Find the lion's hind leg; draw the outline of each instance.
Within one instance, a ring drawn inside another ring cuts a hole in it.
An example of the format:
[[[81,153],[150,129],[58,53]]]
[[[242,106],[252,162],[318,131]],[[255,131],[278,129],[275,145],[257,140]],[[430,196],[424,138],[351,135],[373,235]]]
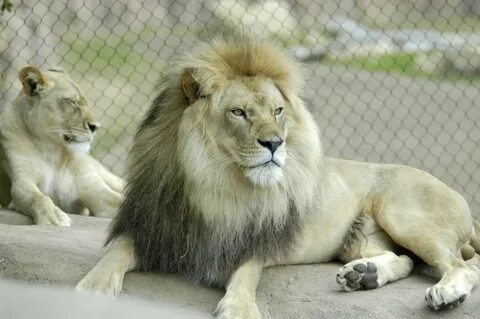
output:
[[[480,255],[476,254],[475,250],[478,254],[478,231],[470,244],[466,244],[459,249],[449,249],[445,242],[438,248],[439,252],[443,252],[443,257],[435,259],[434,261],[427,261],[439,269],[443,275],[439,282],[426,290],[425,298],[429,307],[435,310],[454,307],[462,303],[470,294],[473,289],[480,280]]]
[[[411,272],[413,268],[413,262],[411,258],[405,255],[399,256],[392,252],[396,246],[385,232],[378,227],[372,218],[366,215],[361,215],[357,221],[361,219],[361,227],[354,228],[347,236],[344,248],[339,257],[344,262],[349,262],[338,271],[336,280],[344,290],[349,291],[364,289],[373,289],[384,285],[389,282],[395,281],[408,276]]]
[[[456,306],[463,302],[467,296],[469,296],[476,283],[480,278],[480,261],[476,265],[466,264],[461,258],[445,264],[442,268],[444,273],[440,281],[433,286],[427,289],[425,298],[430,308],[437,310]],[[474,258],[480,259],[477,254]]]
[[[392,203],[376,216],[376,221],[396,243],[406,248],[428,264],[436,268],[442,275],[441,281],[426,290],[426,300],[429,307],[436,310],[457,306],[469,295],[480,278],[480,261],[475,265],[478,255],[474,255],[473,249],[470,245],[472,235],[473,225],[469,209],[463,199],[458,195],[448,196],[451,192],[444,192],[442,197],[436,197],[435,201],[429,201],[428,204],[420,202],[415,205],[410,202],[408,206],[403,203]],[[473,257],[468,263],[464,260]]]

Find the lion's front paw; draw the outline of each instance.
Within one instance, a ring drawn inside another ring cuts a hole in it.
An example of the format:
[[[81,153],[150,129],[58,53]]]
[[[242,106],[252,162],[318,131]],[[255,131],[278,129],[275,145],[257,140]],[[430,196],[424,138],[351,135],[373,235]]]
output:
[[[121,292],[123,283],[124,274],[119,272],[114,271],[106,272],[100,271],[93,269],[76,285],[75,290],[77,291],[102,294],[116,296]]]
[[[339,285],[346,291],[350,291],[362,289],[371,289],[379,287],[378,281],[377,268],[374,263],[361,260],[357,260],[347,264],[341,268],[337,274],[336,280]]]
[[[215,313],[215,317],[222,319],[261,319],[261,315],[255,302],[241,300],[241,298],[237,298],[230,296],[225,295],[222,299],[218,304]]]
[[[66,226],[71,226],[71,220],[69,216],[64,212],[56,206],[53,206],[38,212],[37,213],[34,219],[37,225],[45,225]]]

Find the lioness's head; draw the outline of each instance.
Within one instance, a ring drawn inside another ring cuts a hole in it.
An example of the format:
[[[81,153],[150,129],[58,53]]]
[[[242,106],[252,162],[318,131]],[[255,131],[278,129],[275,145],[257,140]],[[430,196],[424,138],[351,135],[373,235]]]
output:
[[[299,148],[305,147],[309,140],[315,140],[310,147],[319,148],[315,129],[303,131],[305,141],[299,141],[299,128],[309,121],[310,117],[297,95],[301,80],[295,62],[275,46],[268,42],[254,41],[247,39],[236,43],[221,39],[210,43],[198,53],[188,57],[180,64],[183,68],[180,85],[187,104],[180,128],[181,138],[187,142],[188,156],[197,156],[196,160],[189,159],[185,165],[193,166],[192,170],[207,169],[207,163],[216,165],[219,170],[225,171],[225,167],[236,172],[238,177],[245,178],[249,183],[259,186],[269,186],[276,185],[284,180],[287,163],[291,157],[299,157]],[[208,154],[204,151],[205,146],[209,146]],[[292,131],[296,131],[296,136],[291,136]]]
[[[92,113],[90,104],[86,97],[75,82],[61,68],[56,68],[43,72],[33,66],[25,66],[19,73],[19,78],[23,85],[23,89],[16,101],[17,107],[26,108],[21,111],[23,119],[28,129],[35,137],[57,144],[61,144],[74,151],[88,152],[93,136],[99,125],[95,120]]]

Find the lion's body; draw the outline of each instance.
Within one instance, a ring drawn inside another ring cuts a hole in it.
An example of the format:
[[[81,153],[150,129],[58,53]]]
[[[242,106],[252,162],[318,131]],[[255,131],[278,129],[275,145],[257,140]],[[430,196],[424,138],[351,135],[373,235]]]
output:
[[[451,247],[458,255],[463,246],[471,241],[473,224],[469,209],[463,197],[432,176],[422,171],[404,166],[357,162],[330,158],[325,158],[325,173],[324,178],[327,196],[323,197],[322,212],[337,212],[330,214],[309,214],[305,223],[309,225],[317,225],[318,228],[308,227],[299,237],[307,237],[298,241],[302,244],[311,244],[311,247],[296,247],[287,263],[296,263],[307,258],[301,251],[308,251],[311,255],[306,262],[318,262],[327,261],[339,256],[345,244],[345,236],[350,226],[358,216],[364,215],[378,227],[373,232],[385,231],[390,237],[395,235],[389,229],[393,227],[398,231],[403,227],[408,234],[407,238],[396,238],[396,243],[419,254],[419,248],[411,247],[417,244],[418,237],[439,236],[438,231],[443,232],[442,236],[446,236],[445,232],[451,232],[450,237],[458,237]],[[362,235],[369,235],[368,229],[362,228]],[[353,253],[361,254],[361,247]],[[360,246],[367,244],[359,239]],[[309,241],[309,236],[317,238]]]
[[[178,271],[188,274],[195,280],[211,284],[224,285],[233,270],[256,252],[260,255],[275,257],[287,251],[301,224],[301,220],[312,196],[304,197],[310,170],[319,170],[321,162],[306,162],[304,166],[287,173],[290,186],[252,189],[248,182],[240,182],[236,172],[230,173],[221,168],[221,163],[209,163],[209,152],[219,152],[210,145],[199,140],[198,131],[189,131],[195,121],[201,120],[196,112],[189,115],[176,103],[156,105],[157,114],[147,119],[137,137],[131,153],[130,176],[133,187],[126,190],[130,194],[123,203],[121,213],[114,223],[112,237],[127,232],[136,238],[136,248],[139,255],[139,268],[148,271]],[[161,96],[168,96],[167,101],[184,98],[176,88],[167,87]],[[316,130],[310,131],[311,126],[306,130],[292,135],[291,139],[300,142],[305,134],[317,134]],[[306,157],[311,148],[306,144],[296,156],[292,150],[292,156]],[[187,129],[183,134],[192,135],[179,141],[177,136],[181,125]],[[152,190],[158,191],[158,201],[148,201]],[[189,155],[193,151],[199,156],[195,162],[189,162]],[[191,180],[185,177],[185,170],[198,175]],[[150,240],[157,234],[168,235],[155,241]],[[136,223],[136,219],[149,218],[148,222]],[[155,214],[144,215],[145,210],[158,212]],[[153,178],[147,179],[144,173],[146,169]],[[224,215],[225,210],[232,211],[232,216]],[[192,145],[184,145],[186,140],[192,141]],[[150,148],[152,142],[159,147]],[[183,150],[187,153],[174,155]],[[208,216],[204,215],[205,210],[209,212]],[[154,117],[153,123],[147,123]],[[160,166],[153,163],[165,163]],[[153,207],[144,207],[146,203]],[[317,184],[310,184],[313,189]]]
[[[255,290],[262,267],[274,265],[323,262],[338,258],[348,263],[339,272],[336,279],[344,289],[373,288],[407,276],[414,266],[409,256],[398,256],[393,252],[399,246],[406,248],[446,274],[441,282],[427,291],[428,304],[434,309],[460,302],[480,277],[480,271],[474,266],[466,264],[462,257],[478,259],[470,245],[479,248],[467,203],[461,196],[427,173],[403,166],[362,163],[323,157],[318,127],[298,94],[302,86],[297,65],[270,43],[243,35],[230,39],[221,38],[204,45],[180,62],[178,70],[171,74],[139,129],[130,156],[126,198],[114,223],[110,238],[113,242],[104,258],[78,285],[78,289],[117,292],[121,289],[123,274],[129,270],[181,272],[198,281],[226,286],[226,293],[216,311],[223,318],[258,318],[259,313],[254,302]]]
[[[26,67],[20,78],[25,81],[24,89],[14,101],[2,111],[0,122],[0,205],[14,207],[26,214],[32,216],[37,224],[46,224],[69,225],[69,219],[65,212],[75,214],[91,214],[106,217],[113,217],[120,204],[123,185],[123,181],[105,168],[88,153],[91,140],[97,124],[93,122],[88,103],[76,84],[63,71],[53,70],[43,73],[32,67]],[[34,85],[34,90],[29,91],[30,85]]]

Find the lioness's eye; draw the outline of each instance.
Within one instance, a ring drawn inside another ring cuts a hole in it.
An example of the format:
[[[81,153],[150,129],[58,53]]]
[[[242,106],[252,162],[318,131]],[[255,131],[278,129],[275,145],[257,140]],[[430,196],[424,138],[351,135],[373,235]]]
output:
[[[73,98],[63,98],[63,99],[66,103],[71,104],[75,106],[77,105],[77,101]]]
[[[245,117],[246,115],[245,111],[243,109],[239,108],[234,108],[236,109],[232,109],[231,112],[234,115],[240,117]]]
[[[279,107],[275,109],[274,114],[277,116],[281,115],[283,113],[284,109],[283,107]]]

